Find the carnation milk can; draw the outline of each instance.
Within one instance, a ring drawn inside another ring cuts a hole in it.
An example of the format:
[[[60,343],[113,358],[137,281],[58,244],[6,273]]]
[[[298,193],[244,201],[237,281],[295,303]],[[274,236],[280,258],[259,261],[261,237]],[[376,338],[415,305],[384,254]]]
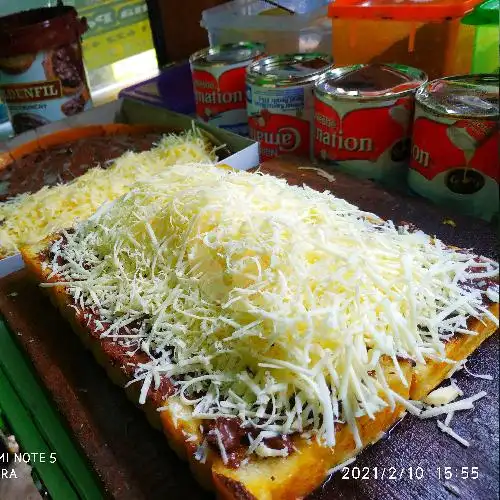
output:
[[[265,160],[283,154],[291,154],[303,156],[310,156],[312,152],[313,86],[316,80],[332,67],[332,59],[328,55],[316,53],[307,53],[303,54],[291,54],[267,57],[251,64],[247,71],[247,103],[249,130],[250,137],[259,142],[261,159]]]
[[[410,153],[410,141],[414,107],[414,95],[418,87],[428,80],[425,73],[417,69],[401,65],[361,64],[330,70],[316,84],[314,91],[315,96],[314,127],[314,155],[319,162],[334,165],[339,169],[360,177],[396,183],[405,181]]]
[[[264,54],[264,44],[249,42],[239,42],[226,44],[204,49],[193,54],[190,59],[196,106],[196,112],[198,119],[242,135],[248,135],[248,125],[246,109],[245,86],[246,67]]]
[[[0,18],[0,90],[2,98],[7,105],[14,130],[18,133],[73,115],[87,109],[92,105],[82,59],[81,36],[87,29],[86,18],[78,18],[76,10],[72,7],[58,6],[54,7],[28,10]]]
[[[480,74],[449,77],[432,81],[420,89],[416,95],[416,107],[410,167],[408,183],[415,192],[453,210],[491,220],[499,210],[499,137],[498,132],[499,102],[499,74]]]

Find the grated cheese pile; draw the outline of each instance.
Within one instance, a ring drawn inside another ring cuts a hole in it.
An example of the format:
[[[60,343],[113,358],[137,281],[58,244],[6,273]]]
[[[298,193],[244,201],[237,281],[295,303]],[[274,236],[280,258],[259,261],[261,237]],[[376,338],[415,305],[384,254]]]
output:
[[[467,317],[495,319],[484,305],[482,292],[467,285],[467,280],[498,276],[498,263],[448,248],[420,231],[410,232],[362,211],[342,199],[304,187],[289,187],[284,180],[264,175],[223,171],[216,167],[176,165],[150,182],[138,184],[127,195],[102,207],[92,218],[76,226],[76,231],[53,243],[50,266],[73,296],[76,308],[93,308],[103,319],[97,326],[102,335],[148,353],[151,361],[138,365],[134,380],[142,384],[140,402],[144,403],[149,387],[158,387],[163,374],[175,378],[180,398],[193,409],[193,417],[208,419],[233,415],[262,432],[251,441],[249,451],[265,457],[283,451],[266,448],[263,440],[274,435],[306,432],[328,447],[335,445],[335,422],[348,423],[359,447],[361,443],[355,419],[365,414],[370,416],[401,398],[390,389],[380,362],[382,355],[392,358],[403,384],[408,384],[399,366],[398,355],[424,363],[425,357],[444,358],[444,341],[455,332],[467,333]],[[60,255],[67,264],[56,264]]]
[[[452,375],[458,371],[463,369],[469,376],[485,380],[492,381],[493,377],[488,374],[477,374],[470,371],[466,365],[468,359],[464,359],[456,364],[449,375],[450,385],[437,388],[424,398],[423,403],[419,417],[423,419],[437,416],[446,415],[444,422],[440,420],[436,420],[437,425],[439,430],[448,435],[465,447],[469,447],[470,443],[451,428],[450,424],[456,412],[466,410],[474,409],[474,402],[481,399],[487,395],[486,391],[481,391],[476,394],[455,402],[455,398],[463,396],[464,392],[460,389]]]
[[[126,193],[130,185],[162,171],[165,167],[181,162],[188,163],[197,162],[204,163],[216,161],[215,152],[209,150],[203,137],[194,129],[186,134],[164,136],[152,150],[138,153],[128,152],[117,159],[111,167],[105,170],[101,168],[93,168],[70,183],[51,187],[45,187],[33,194],[22,194],[0,204],[0,258],[17,253],[20,246],[40,241],[52,233],[61,229],[70,227],[78,220],[86,219],[104,202],[118,197]]]

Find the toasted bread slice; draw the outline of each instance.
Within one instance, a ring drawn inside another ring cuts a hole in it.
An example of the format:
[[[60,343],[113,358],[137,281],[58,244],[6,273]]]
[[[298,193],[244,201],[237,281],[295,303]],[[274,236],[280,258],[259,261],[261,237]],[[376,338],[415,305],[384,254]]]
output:
[[[303,497],[322,483],[331,468],[358,454],[352,433],[346,424],[338,426],[336,434],[336,444],[334,448],[320,446],[316,441],[294,436],[293,443],[296,450],[285,458],[261,458],[252,456],[238,468],[232,468],[224,464],[218,453],[209,448],[202,462],[194,456],[204,437],[200,429],[200,421],[192,417],[191,408],[181,402],[177,396],[171,395],[164,400],[159,400],[150,389],[146,402],[142,407],[152,425],[164,432],[172,448],[182,458],[188,460],[194,475],[202,486],[215,490],[220,499],[287,499]],[[121,386],[125,386],[132,378],[129,370],[110,356],[99,336],[92,335],[82,320],[83,313],[75,309],[71,297],[61,285],[44,289],[84,343],[93,353],[96,359],[106,370],[112,380]],[[405,399],[420,399],[433,389],[447,376],[453,365],[433,361],[414,367],[410,361],[400,361],[401,368],[408,383],[404,385],[390,359],[383,359],[382,364],[385,376],[391,388]],[[367,416],[360,417],[357,421],[363,448],[379,440],[389,428],[405,414],[405,407],[396,403],[392,409],[389,405],[372,419]],[[454,360],[464,359],[497,329],[492,321],[475,322],[469,326],[477,332],[477,336],[457,335],[447,344],[447,355]],[[51,270],[44,261],[44,252],[57,235],[42,242],[22,249],[22,255],[28,269],[38,282],[57,281],[57,277],[49,278]],[[127,394],[136,404],[139,398],[139,387],[133,384],[126,388]],[[498,303],[489,307],[492,313],[498,317]]]
[[[461,334],[456,334],[446,345],[446,356],[451,360],[458,362],[466,359],[490,336],[498,329],[491,319],[485,317],[482,322],[476,319],[470,318],[468,327],[471,331],[475,331],[477,335]],[[446,379],[456,366],[455,364],[432,360],[428,360],[426,364],[417,364],[414,369],[410,393],[411,400],[421,400],[445,379]],[[499,303],[490,304],[489,310],[495,317],[499,318]]]

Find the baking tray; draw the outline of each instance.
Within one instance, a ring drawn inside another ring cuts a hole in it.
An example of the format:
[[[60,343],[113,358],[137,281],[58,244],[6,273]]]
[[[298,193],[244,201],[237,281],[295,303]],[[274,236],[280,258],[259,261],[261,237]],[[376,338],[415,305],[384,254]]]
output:
[[[220,162],[231,166],[236,169],[247,169],[257,166],[259,162],[259,147],[256,142],[219,128],[213,127],[205,123],[198,122],[187,116],[147,104],[126,99],[121,99],[76,115],[21,134],[8,141],[0,142],[0,170],[7,168],[14,160],[37,149],[43,150],[55,143],[59,144],[63,138],[67,140],[74,140],[74,130],[79,129],[89,136],[112,134],[114,130],[124,134],[128,126],[143,127],[145,131],[177,131],[190,130],[195,124],[207,138],[215,145],[219,147]],[[14,255],[0,260],[0,277],[16,271],[24,266],[19,255]]]
[[[140,152],[150,150],[159,141],[163,134],[180,134],[186,131],[184,125],[142,125],[118,123],[101,124],[72,128],[41,136],[35,140],[24,143],[16,148],[4,153],[0,157],[0,202],[14,196],[28,192],[35,192],[45,186],[53,186],[59,183],[66,183],[84,174],[90,169],[100,165],[105,166],[128,151]],[[218,157],[220,161],[229,160],[233,151],[210,131],[200,128],[200,133],[209,143],[211,147],[218,148]],[[62,162],[54,162],[54,155],[50,159],[54,163],[47,168],[47,163],[39,162],[46,154],[55,153]],[[18,161],[27,157],[34,158],[33,164],[21,166]],[[101,142],[89,146],[89,141],[96,140]],[[111,139],[118,139],[117,143],[109,144]]]
[[[210,494],[198,487],[185,464],[169,448],[165,439],[148,425],[144,416],[108,378],[35,285],[21,271],[0,280],[0,309],[18,342],[25,352],[85,456],[100,479],[108,496],[117,500],[211,498]],[[457,382],[467,396],[485,389],[489,394],[477,403],[473,411],[457,412],[452,422],[454,430],[471,442],[471,448],[465,448],[438,430],[435,419],[419,420],[408,415],[381,441],[363,452],[351,467],[355,474],[360,473],[360,479],[344,479],[340,472],[310,495],[310,499],[408,499],[436,500],[456,498],[458,493],[464,499],[498,499],[498,421],[498,339],[496,335],[486,341],[470,359],[469,368],[475,372],[492,374],[495,380],[489,381],[473,378],[462,372],[456,374]],[[300,160],[284,157],[263,164],[262,171],[285,177],[293,184],[305,183],[318,190],[328,189],[365,209],[394,220],[410,222],[450,244],[473,249],[484,255],[495,256],[496,235],[494,229],[485,222],[451,214],[420,199],[386,191],[370,182],[357,180],[343,174],[335,174],[335,182],[330,182],[313,171],[300,169],[312,166]],[[477,467],[479,478],[471,479],[472,467]],[[378,479],[373,478],[377,466]]]

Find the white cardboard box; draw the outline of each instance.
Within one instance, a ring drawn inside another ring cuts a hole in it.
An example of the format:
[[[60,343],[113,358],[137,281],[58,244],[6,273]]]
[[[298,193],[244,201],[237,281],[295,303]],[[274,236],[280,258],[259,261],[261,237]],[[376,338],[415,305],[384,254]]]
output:
[[[58,131],[78,127],[111,123],[121,123],[159,125],[176,128],[189,129],[195,124],[215,138],[218,143],[226,145],[233,153],[219,162],[240,170],[246,170],[259,165],[259,148],[258,143],[222,129],[216,128],[195,120],[190,117],[135,101],[122,99],[94,108],[88,111],[41,127],[21,134],[8,141],[0,142],[0,153],[12,150],[23,144]],[[0,260],[0,278],[18,270],[24,266],[21,256],[17,254]]]

